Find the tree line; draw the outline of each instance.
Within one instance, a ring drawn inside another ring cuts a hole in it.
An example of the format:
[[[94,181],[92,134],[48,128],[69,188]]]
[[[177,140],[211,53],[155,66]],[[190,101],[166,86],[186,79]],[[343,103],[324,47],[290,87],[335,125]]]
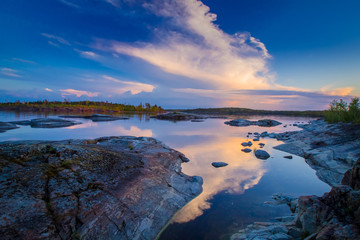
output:
[[[351,99],[350,103],[348,103],[342,99],[338,100],[333,100],[330,104],[329,109],[324,112],[325,116],[325,120],[330,123],[343,122],[349,122],[356,123],[360,124],[360,99],[356,97]]]
[[[77,101],[73,102],[65,99],[64,101],[51,101],[45,100],[29,102],[30,101],[20,101],[0,103],[0,109],[19,110],[24,110],[28,109],[33,110],[59,110],[82,111],[103,111],[126,112],[162,112],[165,110],[160,106],[156,105],[151,105],[150,103],[140,104],[136,106],[135,105],[115,103],[104,101]]]

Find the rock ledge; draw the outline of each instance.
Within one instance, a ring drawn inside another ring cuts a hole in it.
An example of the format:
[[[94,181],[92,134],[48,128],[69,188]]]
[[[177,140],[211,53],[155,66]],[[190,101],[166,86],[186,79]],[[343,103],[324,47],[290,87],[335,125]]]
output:
[[[0,202],[0,235],[2,239],[154,239],[161,230],[178,210],[202,191],[202,179],[198,177],[189,177],[181,172],[181,163],[188,160],[185,156],[152,138],[120,137],[106,137],[92,140],[70,140],[53,142],[39,141],[6,142],[0,143],[0,187],[1,191]]]

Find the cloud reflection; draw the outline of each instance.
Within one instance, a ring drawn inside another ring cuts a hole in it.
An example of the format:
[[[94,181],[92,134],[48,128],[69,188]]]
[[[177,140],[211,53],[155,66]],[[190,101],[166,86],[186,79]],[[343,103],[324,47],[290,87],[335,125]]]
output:
[[[182,164],[183,172],[190,175],[199,175],[203,177],[204,181],[202,194],[196,198],[177,213],[173,220],[175,223],[184,223],[193,220],[202,215],[205,210],[210,208],[210,200],[217,194],[224,191],[234,194],[241,194],[247,189],[251,188],[257,184],[265,173],[264,162],[255,158],[252,152],[247,154],[241,152],[242,147],[241,143],[247,139],[236,137],[223,137],[218,136],[210,141],[202,142],[186,146],[182,148],[178,149],[191,159],[196,159],[196,161],[191,161],[187,164]],[[215,161],[223,161],[229,164],[226,168],[215,168],[210,165]],[[257,146],[252,146],[253,149]]]

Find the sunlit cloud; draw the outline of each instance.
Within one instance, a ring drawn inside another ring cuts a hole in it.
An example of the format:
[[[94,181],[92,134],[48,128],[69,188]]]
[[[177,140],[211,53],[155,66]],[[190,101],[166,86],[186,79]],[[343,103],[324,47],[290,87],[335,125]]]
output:
[[[94,97],[98,96],[99,93],[98,92],[94,92],[84,91],[72,89],[61,89],[60,91],[63,97],[69,95],[75,95],[77,97],[86,96],[90,97]]]
[[[123,93],[129,91],[133,94],[137,94],[141,92],[152,92],[155,87],[153,85],[136,82],[128,81],[124,81],[110,76],[104,75],[103,74],[103,79],[113,82],[118,84],[119,86],[114,88],[114,89],[116,92],[117,93]]]
[[[52,92],[53,92],[53,90],[48,88],[45,88],[45,91]]]
[[[347,96],[351,94],[351,92],[355,89],[352,87],[347,87],[331,89],[330,87],[323,87],[322,89],[321,87],[321,92],[325,94],[327,94],[333,96]]]
[[[61,37],[53,35],[46,33],[42,33],[41,35],[47,38],[52,40],[53,41],[48,41],[49,44],[55,46],[59,47],[58,43],[65,45],[71,46],[69,45],[72,45],[68,42],[70,41],[68,41]]]
[[[214,89],[256,89],[258,88],[267,89],[271,87],[271,77],[267,76],[268,70],[266,64],[266,59],[270,57],[268,52],[264,45],[259,40],[254,38],[248,33],[238,33],[234,35],[230,35],[222,31],[214,22],[216,19],[216,15],[209,12],[210,9],[200,1],[194,0],[181,0],[169,1],[171,0],[159,1],[155,0],[143,4],[142,6],[151,11],[156,15],[162,17],[169,18],[174,28],[181,28],[181,31],[174,31],[166,29],[156,29],[157,39],[156,43],[142,43],[132,44],[117,42],[98,41],[96,48],[115,53],[132,56],[143,60],[158,67],[162,70],[169,73],[191,78],[193,80],[199,81]]]
[[[19,75],[17,70],[9,68],[1,68],[1,71],[0,71],[2,75],[13,77],[21,77],[21,75]]]

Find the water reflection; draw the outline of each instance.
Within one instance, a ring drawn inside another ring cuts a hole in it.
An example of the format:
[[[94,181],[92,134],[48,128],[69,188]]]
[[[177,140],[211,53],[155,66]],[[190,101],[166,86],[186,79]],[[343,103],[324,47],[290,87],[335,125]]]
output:
[[[276,127],[268,128],[263,128],[255,126],[243,127],[233,127],[225,125],[223,119],[208,119],[204,122],[199,123],[185,122],[173,122],[157,120],[145,115],[119,115],[123,117],[129,117],[129,120],[121,120],[109,122],[95,122],[85,119],[78,119],[82,124],[65,128],[45,129],[35,129],[28,126],[22,126],[18,129],[8,131],[0,134],[0,141],[13,140],[60,140],[73,138],[82,139],[96,138],[106,136],[121,136],[125,135],[155,137],[169,146],[185,154],[192,161],[182,165],[182,171],[188,175],[195,175],[203,177],[204,181],[202,194],[196,198],[182,209],[175,217],[172,224],[164,231],[160,239],[167,240],[181,239],[186,234],[186,239],[218,239],[222,235],[230,231],[227,227],[234,223],[241,227],[256,221],[264,221],[270,218],[288,213],[288,208],[280,209],[262,205],[271,199],[271,194],[278,192],[300,195],[322,194],[330,188],[318,179],[313,170],[299,157],[295,157],[291,160],[283,158],[284,153],[275,150],[271,147],[280,143],[273,139],[260,139],[265,145],[264,150],[268,151],[272,157],[265,161],[257,159],[254,155],[255,148],[259,148],[258,142],[254,142],[251,153],[242,152],[241,142],[252,140],[246,138],[247,132],[278,132],[298,130],[298,128],[288,125],[297,121],[309,121],[305,118],[267,117],[285,123]],[[10,121],[44,117],[41,113],[26,113],[22,114],[7,112],[0,112],[0,121]],[[211,162],[223,161],[230,164],[223,168],[213,168]],[[246,117],[255,120],[262,118],[255,116]]]
[[[65,128],[68,129],[79,129],[90,128],[94,128],[98,126],[99,125],[95,122],[91,121],[86,121],[88,122],[84,122],[81,124],[75,125],[67,127]]]
[[[255,158],[254,153],[245,153],[240,150],[243,148],[240,143],[249,140],[245,138],[235,137],[228,137],[225,135],[210,139],[212,141],[200,142],[178,149],[184,153],[191,159],[197,160],[183,166],[183,171],[190,175],[198,175],[202,176],[204,180],[203,189],[203,193],[180,211],[178,212],[173,221],[178,223],[182,223],[190,221],[201,215],[203,211],[210,208],[209,200],[215,195],[225,190],[230,193],[242,194],[247,189],[252,187],[258,183],[266,171],[264,167],[264,161]],[[211,163],[215,161],[223,161],[229,164],[227,167],[219,168],[212,167]],[[259,148],[255,144],[251,149]],[[199,135],[199,132],[194,133]]]

